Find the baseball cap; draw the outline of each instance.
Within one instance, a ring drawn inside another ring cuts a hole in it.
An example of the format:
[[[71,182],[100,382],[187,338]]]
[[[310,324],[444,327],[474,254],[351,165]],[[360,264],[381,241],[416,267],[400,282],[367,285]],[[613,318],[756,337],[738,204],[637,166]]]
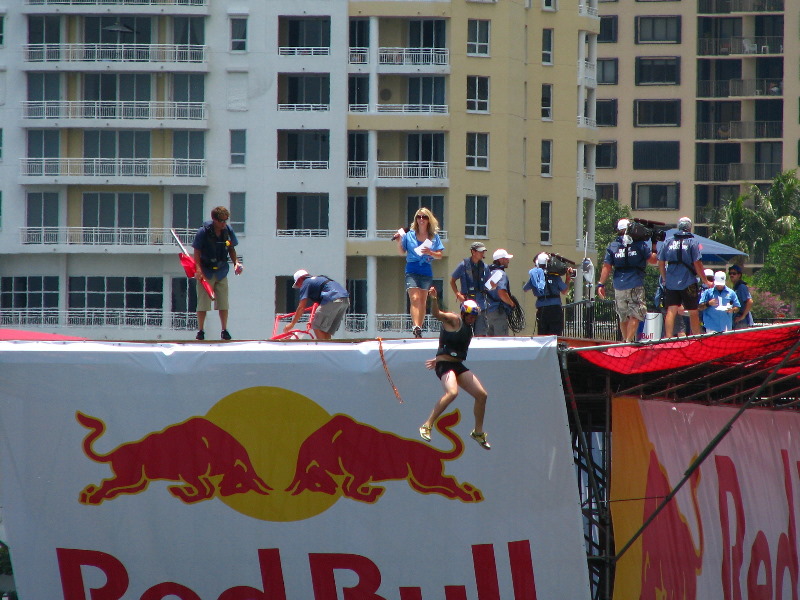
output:
[[[679,218],[677,225],[677,229],[684,232],[690,232],[692,227],[692,222],[690,218],[686,216]]]
[[[297,287],[298,286],[298,282],[301,278],[309,276],[309,274],[306,270],[302,269],[296,271],[293,276],[294,278],[294,283],[293,287]]]
[[[717,285],[725,285],[726,283],[726,273],[723,271],[718,271],[714,273],[714,284]]]
[[[732,264],[728,269],[729,272],[736,272],[740,274],[743,272],[741,266],[737,264]]]
[[[485,246],[482,242],[473,242],[470,247],[471,252],[472,251],[484,252],[487,250]]]
[[[547,253],[543,252],[536,257],[535,262],[538,265],[546,265],[549,259],[549,255]]]
[[[463,302],[461,306],[461,312],[465,314],[480,314],[480,308],[476,301],[469,299]]]
[[[708,268],[707,267],[704,271],[704,274],[706,278],[710,278],[714,277],[714,272],[712,269]]]
[[[513,255],[509,254],[505,249],[497,249],[493,254],[493,259],[494,261],[505,258],[509,259],[513,258]]]
[[[617,224],[617,231],[619,231],[627,229],[631,222],[627,219],[620,219]]]

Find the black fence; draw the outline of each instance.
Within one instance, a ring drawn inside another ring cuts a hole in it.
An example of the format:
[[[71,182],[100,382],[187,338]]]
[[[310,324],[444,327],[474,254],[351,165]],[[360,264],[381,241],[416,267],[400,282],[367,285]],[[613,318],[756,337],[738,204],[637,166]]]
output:
[[[607,341],[621,341],[621,336],[618,325],[618,320],[613,300],[594,299],[596,300],[584,300],[579,302],[563,305],[564,325],[563,333],[564,337],[583,338]]]

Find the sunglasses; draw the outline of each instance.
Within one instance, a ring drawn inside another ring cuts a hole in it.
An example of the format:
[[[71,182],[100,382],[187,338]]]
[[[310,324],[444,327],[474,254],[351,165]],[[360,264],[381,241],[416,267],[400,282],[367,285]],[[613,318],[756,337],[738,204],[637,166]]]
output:
[[[429,218],[427,216],[423,215],[418,215],[417,214],[416,219],[421,219],[428,220]]]

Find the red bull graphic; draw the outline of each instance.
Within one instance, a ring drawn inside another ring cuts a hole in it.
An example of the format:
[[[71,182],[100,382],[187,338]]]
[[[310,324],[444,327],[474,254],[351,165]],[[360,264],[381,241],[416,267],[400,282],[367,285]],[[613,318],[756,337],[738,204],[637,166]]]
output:
[[[152,480],[181,481],[181,485],[168,486],[169,493],[186,503],[194,503],[210,499],[216,495],[227,496],[251,491],[265,495],[272,489],[257,475],[243,446],[230,434],[206,419],[195,417],[182,423],[170,426],[161,431],[152,433],[137,441],[124,444],[105,454],[99,454],[93,450],[93,444],[105,432],[105,424],[99,419],[77,412],[76,417],[79,423],[90,430],[83,442],[83,450],[90,459],[110,466],[114,476],[96,485],[87,485],[80,494],[79,501],[84,504],[97,505],[123,494],[136,494],[146,489]]]
[[[481,492],[468,483],[459,484],[455,477],[444,475],[444,461],[457,459],[463,452],[464,447],[461,438],[449,429],[460,421],[460,413],[456,411],[440,417],[436,425],[437,429],[452,442],[453,448],[449,451],[442,451],[416,440],[407,439],[360,423],[346,415],[338,414],[307,438],[300,448],[295,477],[286,490],[295,495],[307,490],[335,495],[340,489],[345,497],[371,504],[377,502],[386,489],[372,483],[393,480],[406,480],[413,489],[424,494],[437,494],[464,502],[479,502],[483,500]]]

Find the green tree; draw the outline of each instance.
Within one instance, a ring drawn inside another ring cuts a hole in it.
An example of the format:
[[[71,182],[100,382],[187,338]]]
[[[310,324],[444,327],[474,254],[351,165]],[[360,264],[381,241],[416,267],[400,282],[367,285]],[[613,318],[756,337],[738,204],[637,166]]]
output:
[[[597,201],[595,211],[595,239],[598,255],[598,259],[601,263],[605,248],[616,238],[616,226],[618,221],[623,218],[630,218],[630,207],[619,204],[618,200],[611,198],[603,198]]]
[[[764,262],[764,266],[755,274],[754,282],[757,287],[777,295],[788,301],[794,306],[800,301],[800,279],[796,275],[800,270],[800,226],[771,245]]]

